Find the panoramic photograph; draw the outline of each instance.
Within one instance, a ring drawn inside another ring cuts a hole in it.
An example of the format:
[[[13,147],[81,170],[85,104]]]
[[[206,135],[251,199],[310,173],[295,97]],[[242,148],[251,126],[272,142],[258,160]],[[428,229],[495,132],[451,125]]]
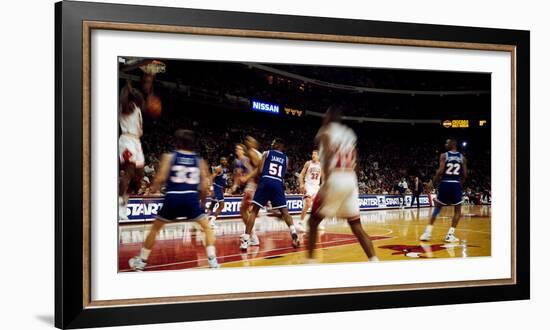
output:
[[[491,74],[482,73],[270,63],[226,62],[120,56],[118,60],[119,93],[118,116],[118,170],[118,272],[184,270],[202,268],[293,266],[308,264],[399,261],[420,262],[425,259],[491,257]]]

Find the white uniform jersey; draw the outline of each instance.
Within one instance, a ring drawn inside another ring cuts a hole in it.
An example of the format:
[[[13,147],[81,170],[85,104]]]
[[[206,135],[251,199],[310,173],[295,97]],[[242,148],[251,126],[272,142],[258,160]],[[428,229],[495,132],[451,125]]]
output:
[[[119,111],[119,121],[120,125],[121,133],[124,134],[132,135],[139,138],[143,135],[143,122],[141,109],[137,106],[134,106],[133,110],[130,114],[125,114]]]
[[[354,170],[356,163],[356,147],[357,137],[351,128],[339,123],[330,123],[325,132],[328,136],[328,146],[334,154],[333,158],[328,161],[328,166],[327,170],[331,171],[334,169],[345,169]],[[320,152],[320,156],[323,163],[326,156],[326,151],[323,149],[327,146],[321,145]]]
[[[324,192],[320,201],[318,212],[324,217],[332,217],[347,218],[349,221],[359,219],[359,203],[358,199],[359,195],[357,177],[354,170],[356,163],[356,146],[357,138],[353,130],[340,123],[332,123],[322,132],[328,135],[328,145],[321,144],[320,153],[321,161],[326,164],[328,173],[322,173],[327,179],[323,185]],[[327,156],[326,148],[330,149],[334,156],[330,159],[325,159]]]
[[[128,162],[133,163],[136,167],[141,168],[143,167],[145,161],[140,139],[143,133],[142,116],[141,109],[135,105],[133,112],[129,114],[124,114],[119,111],[119,120],[121,132],[122,133],[119,138],[119,160],[121,164]]]
[[[305,177],[305,184],[308,185],[320,185],[321,173],[321,167],[320,162],[314,163],[310,161]]]

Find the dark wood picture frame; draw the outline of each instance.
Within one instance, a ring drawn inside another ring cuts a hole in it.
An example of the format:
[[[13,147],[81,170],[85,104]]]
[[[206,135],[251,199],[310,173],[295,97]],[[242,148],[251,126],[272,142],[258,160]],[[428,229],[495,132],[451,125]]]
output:
[[[60,328],[73,328],[187,321],[262,316],[346,311],[370,309],[528,299],[530,286],[529,243],[530,214],[529,205],[529,71],[530,37],[527,31],[310,17],[156,7],[63,1],[55,4],[55,70],[56,133],[55,242],[55,325]],[[414,285],[401,285],[399,291],[392,290],[392,286],[369,288],[347,288],[343,290],[302,290],[290,292],[267,292],[260,294],[225,295],[201,297],[179,297],[142,299],[138,302],[124,301],[92,302],[90,296],[90,88],[90,36],[93,29],[157,32],[342,42],[509,51],[512,56],[512,212],[512,278],[505,281],[488,281],[439,283],[418,288]]]

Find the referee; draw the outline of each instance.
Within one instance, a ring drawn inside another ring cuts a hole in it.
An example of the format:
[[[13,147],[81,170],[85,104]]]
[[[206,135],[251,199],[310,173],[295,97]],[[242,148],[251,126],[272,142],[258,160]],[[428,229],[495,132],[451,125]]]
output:
[[[404,209],[406,206],[405,194],[408,188],[408,186],[405,178],[401,178],[403,179],[398,183],[398,189],[400,196],[400,197],[402,200],[401,208]]]
[[[422,183],[419,178],[418,176],[415,176],[411,187],[412,193],[411,207],[413,207],[413,205],[416,198],[417,205],[417,208],[419,208],[419,197],[422,191]]]

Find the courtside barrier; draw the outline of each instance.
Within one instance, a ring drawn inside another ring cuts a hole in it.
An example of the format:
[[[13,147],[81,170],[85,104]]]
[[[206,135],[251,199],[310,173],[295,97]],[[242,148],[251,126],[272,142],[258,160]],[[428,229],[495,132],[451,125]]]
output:
[[[127,215],[128,220],[120,220],[119,223],[145,222],[154,220],[155,216],[162,206],[163,197],[133,197],[128,200]],[[399,208],[402,204],[400,195],[359,195],[359,201],[360,209],[363,211],[369,210],[392,209]],[[224,208],[220,214],[220,218],[224,218],[239,217],[242,196],[235,196],[227,197],[226,195]],[[289,194],[286,196],[289,213],[293,214],[297,214],[301,212],[303,207],[303,195]],[[420,197],[420,207],[427,207],[432,205],[432,200],[428,194],[422,194]],[[405,195],[405,203],[407,207],[411,206],[412,195]],[[209,198],[205,206],[208,207],[210,203]],[[264,211],[270,212],[269,205]]]

